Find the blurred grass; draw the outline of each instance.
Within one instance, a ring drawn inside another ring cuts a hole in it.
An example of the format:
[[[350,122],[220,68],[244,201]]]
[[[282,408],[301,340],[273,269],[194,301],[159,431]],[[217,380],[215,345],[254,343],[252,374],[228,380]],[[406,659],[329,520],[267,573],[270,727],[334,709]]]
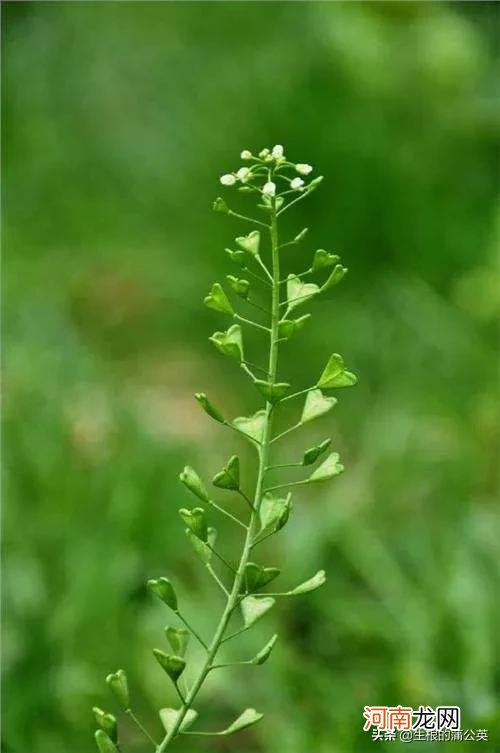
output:
[[[291,158],[313,163],[328,179],[288,223],[289,234],[309,224],[308,243],[291,253],[286,267],[298,272],[318,245],[340,252],[351,271],[342,285],[315,307],[313,323],[284,352],[282,374],[299,387],[309,383],[330,350],[340,351],[361,377],[358,388],[343,395],[334,417],[290,442],[286,457],[300,453],[310,437],[332,433],[348,472],[319,495],[295,494],[294,518],[274,548],[261,552],[266,563],[286,566],[283,581],[298,582],[323,565],[330,576],[324,591],[283,605],[239,649],[254,652],[276,628],[282,638],[265,670],[214,676],[199,702],[207,726],[217,728],[250,703],[266,711],[267,721],[232,741],[190,742],[190,752],[291,753],[365,753],[374,745],[361,730],[364,704],[461,704],[464,727],[490,729],[492,752],[500,745],[498,706],[498,416],[497,367],[498,265],[498,40],[494,3],[6,3],[2,6],[4,43],[4,332],[5,336],[4,683],[3,750],[7,753],[82,753],[92,749],[91,705],[111,706],[101,680],[110,669],[126,667],[138,707],[153,727],[152,708],[175,702],[149,652],[159,641],[166,614],[145,594],[145,578],[169,572],[179,586],[187,610],[207,633],[220,604],[181,536],[176,510],[188,501],[176,478],[184,462],[193,462],[208,478],[235,448],[234,440],[200,414],[191,394],[202,388],[231,415],[247,414],[258,402],[242,376],[212,353],[206,338],[220,322],[200,305],[208,286],[227,270],[222,251],[242,226],[210,212],[219,174],[238,165],[238,151],[283,142]],[[142,753],[143,743],[125,723],[126,749]],[[440,744],[438,750],[469,751],[470,744]],[[221,523],[221,540],[231,552],[230,531]],[[379,749],[397,752],[403,745],[378,743]]]

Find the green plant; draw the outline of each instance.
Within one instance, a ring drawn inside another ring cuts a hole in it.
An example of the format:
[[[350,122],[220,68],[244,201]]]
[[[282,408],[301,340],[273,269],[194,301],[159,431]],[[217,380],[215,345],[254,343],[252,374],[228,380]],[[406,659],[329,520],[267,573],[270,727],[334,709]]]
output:
[[[240,155],[249,165],[220,178],[224,186],[237,186],[240,192],[256,195],[258,208],[263,212],[264,220],[248,217],[232,210],[222,198],[216,198],[213,209],[259,226],[247,235],[236,238],[236,249],[226,249],[227,254],[242,274],[249,276],[271,296],[271,309],[264,308],[250,298],[250,280],[229,274],[226,281],[237,297],[270,317],[267,325],[238,314],[220,283],[215,283],[204,301],[207,306],[234,319],[235,323],[226,330],[215,332],[210,339],[221,353],[239,363],[265,400],[265,406],[252,415],[228,421],[203,393],[196,394],[196,399],[211,418],[236,432],[250,442],[257,451],[258,467],[254,493],[249,497],[240,486],[240,459],[234,454],[213,480],[214,487],[240,494],[249,508],[249,519],[245,522],[214,501],[194,469],[187,465],[179,479],[204,506],[178,510],[187,535],[196,553],[225,595],[225,606],[212,639],[206,642],[186,619],[179,606],[176,591],[168,578],[162,577],[148,581],[149,588],[176,616],[183,626],[166,626],[166,636],[172,652],[154,649],[154,656],[174,685],[180,700],[180,709],[166,708],[159,712],[166,733],[158,743],[142,725],[131,708],[127,679],[123,669],[109,675],[106,681],[123,710],[134,720],[158,753],[163,753],[178,735],[230,735],[259,721],[263,716],[252,708],[247,709],[225,729],[216,733],[190,729],[198,714],[192,706],[209,673],[230,665],[216,662],[221,646],[250,628],[274,606],[277,597],[291,597],[315,590],[326,581],[323,569],[305,582],[287,591],[270,593],[261,590],[281,574],[277,568],[262,566],[253,561],[253,552],[260,543],[279,532],[288,522],[291,509],[291,494],[282,493],[287,488],[330,480],[344,471],[337,452],[331,452],[305,479],[271,484],[267,482],[269,472],[292,467],[308,467],[327,454],[331,440],[327,439],[305,451],[301,461],[271,465],[271,445],[304,424],[329,412],[338,401],[324,392],[356,384],[356,376],[347,370],[340,354],[331,355],[319,378],[311,387],[292,393],[290,383],[278,381],[278,345],[288,340],[305,325],[311,314],[295,317],[295,309],[307,303],[340,281],[347,271],[340,263],[337,255],[318,248],[307,271],[281,278],[280,253],[286,247],[300,243],[306,234],[306,228],[288,242],[280,243],[277,224],[281,215],[312,192],[322,180],[320,176],[306,183],[302,177],[310,174],[312,166],[288,162],[279,144],[271,150],[265,148],[256,157],[246,150]],[[230,519],[245,534],[238,565],[234,568],[216,549],[216,530],[210,527],[205,507],[212,507]],[[245,358],[242,325],[254,327],[269,340],[268,367],[258,367]],[[96,707],[94,712],[98,726],[96,740],[100,753],[116,753],[119,749],[116,718]],[[300,420],[287,429],[273,436],[273,416],[280,405],[299,396],[306,396]],[[191,687],[187,690],[179,681],[186,667],[186,650],[191,635],[203,646],[206,656]],[[278,638],[275,634],[252,659],[237,663],[244,665],[262,665],[269,657]],[[270,265],[261,257],[261,227],[269,234]],[[228,585],[212,564],[215,556],[232,576]],[[239,608],[242,618],[241,626],[228,635],[229,623]],[[330,273],[321,285],[303,279],[326,271]]]

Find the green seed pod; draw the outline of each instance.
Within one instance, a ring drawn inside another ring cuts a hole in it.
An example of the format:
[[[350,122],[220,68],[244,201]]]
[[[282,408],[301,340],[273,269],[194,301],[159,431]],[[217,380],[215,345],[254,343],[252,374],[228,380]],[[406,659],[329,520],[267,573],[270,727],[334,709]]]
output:
[[[259,251],[260,239],[260,233],[258,230],[254,230],[246,236],[236,238],[236,243],[245,251],[246,251],[253,256],[258,256]]]
[[[230,490],[239,490],[240,469],[239,458],[236,456],[231,456],[223,470],[215,475],[212,481],[213,485],[219,488]]]
[[[158,662],[174,683],[176,683],[179,678],[182,674],[185,668],[186,664],[185,660],[181,657],[173,655],[169,655],[159,649],[153,649],[153,652]]]
[[[233,308],[222,287],[219,283],[214,283],[210,292],[204,299],[204,303],[207,307],[212,309],[221,313],[227,314],[231,316],[235,313]]]
[[[95,731],[95,740],[100,753],[120,753],[118,748],[107,734],[102,729]]]
[[[186,466],[179,476],[182,483],[196,496],[203,501],[209,502],[209,498],[206,490],[201,480],[195,470],[191,466]]]
[[[229,214],[229,208],[227,204],[222,197],[217,197],[214,201],[212,206],[214,211],[226,214]]]
[[[241,250],[237,250],[235,251],[226,247],[225,252],[229,257],[231,261],[241,268],[245,267],[246,261],[245,253]]]
[[[200,539],[205,542],[208,540],[208,530],[204,508],[197,507],[191,510],[183,508],[179,509],[179,515],[191,531]]]
[[[250,284],[248,280],[244,279],[239,279],[232,275],[227,275],[226,279],[234,292],[240,297],[247,300],[249,294],[250,288]]]
[[[118,738],[117,729],[117,720],[112,714],[108,713],[97,707],[93,707],[94,716],[98,725],[110,738],[115,744]]]
[[[189,632],[183,628],[175,628],[171,626],[167,626],[165,629],[165,635],[173,651],[176,656],[184,657],[190,638]]]
[[[106,683],[123,709],[128,710],[130,706],[130,702],[127,678],[124,670],[121,669],[116,672],[109,674],[106,678]]]
[[[196,393],[195,398],[202,407],[205,412],[211,417],[215,420],[221,423],[225,423],[225,418],[220,412],[207,398],[206,393]]]
[[[148,580],[148,586],[153,593],[176,613],[178,610],[178,605],[175,591],[169,579],[165,577],[159,577],[161,578]]]

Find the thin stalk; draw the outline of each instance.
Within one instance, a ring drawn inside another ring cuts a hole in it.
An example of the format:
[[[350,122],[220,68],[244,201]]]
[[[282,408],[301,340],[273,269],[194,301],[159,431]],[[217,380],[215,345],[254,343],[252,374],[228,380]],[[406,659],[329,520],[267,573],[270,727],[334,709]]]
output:
[[[246,530],[248,526],[231,513],[223,508],[213,501],[214,500],[209,499],[208,502],[209,504],[234,522],[238,524],[238,525]],[[234,429],[235,427],[231,427],[230,423],[226,423],[226,425]]]
[[[271,441],[271,443],[273,443],[278,440],[302,426],[302,422],[298,422],[298,423],[287,429],[282,432],[274,437]]]
[[[289,400],[307,393],[317,388],[317,384],[313,386],[309,387],[281,398],[282,399],[278,402],[283,402]]]
[[[191,634],[192,634],[207,651],[208,647],[206,643],[195,630],[185,618],[178,610],[176,613],[177,615]]]
[[[249,325],[264,331],[268,334],[270,332],[270,328],[264,326],[258,323],[241,316],[238,314],[234,314],[233,318],[243,323],[245,323]]]
[[[126,709],[126,713],[133,721],[147,739],[156,747],[158,746],[158,742],[152,737],[148,731],[142,724],[131,709]]]
[[[259,465],[253,507],[237,572],[222,615],[208,649],[206,659],[194,683],[184,701],[174,723],[158,747],[156,753],[164,753],[178,733],[186,714],[191,707],[209,672],[222,642],[231,617],[240,600],[240,592],[246,565],[249,559],[256,530],[259,511],[263,494],[263,488],[266,469],[269,464],[273,412],[271,403],[266,402],[266,415],[262,441],[258,447]],[[279,246],[277,220],[276,203],[273,198],[270,233],[272,260],[272,301],[271,332],[268,370],[271,384],[276,381],[278,357],[278,336],[280,292]]]
[[[230,215],[238,218],[264,227],[269,228],[269,225],[266,223],[261,222],[261,221],[254,218],[251,218],[233,211],[234,210],[229,210]]]

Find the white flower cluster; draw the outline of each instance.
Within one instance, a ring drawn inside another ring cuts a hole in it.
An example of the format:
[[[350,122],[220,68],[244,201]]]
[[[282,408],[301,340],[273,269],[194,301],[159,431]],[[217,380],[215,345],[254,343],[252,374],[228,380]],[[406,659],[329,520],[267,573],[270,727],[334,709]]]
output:
[[[263,195],[269,197],[275,197],[277,190],[276,183],[271,178],[271,170],[263,170],[262,167],[271,168],[279,176],[289,181],[290,189],[299,192],[304,190],[305,182],[302,177],[289,177],[277,172],[281,168],[287,168],[295,170],[301,176],[308,176],[313,170],[311,165],[303,163],[294,164],[287,161],[282,144],[276,144],[272,149],[264,148],[256,156],[250,151],[246,149],[241,152],[240,156],[242,160],[254,162],[251,167],[242,166],[235,172],[225,174],[220,177],[220,183],[225,186],[233,186],[237,183],[246,184],[263,174],[268,178],[260,190]]]

